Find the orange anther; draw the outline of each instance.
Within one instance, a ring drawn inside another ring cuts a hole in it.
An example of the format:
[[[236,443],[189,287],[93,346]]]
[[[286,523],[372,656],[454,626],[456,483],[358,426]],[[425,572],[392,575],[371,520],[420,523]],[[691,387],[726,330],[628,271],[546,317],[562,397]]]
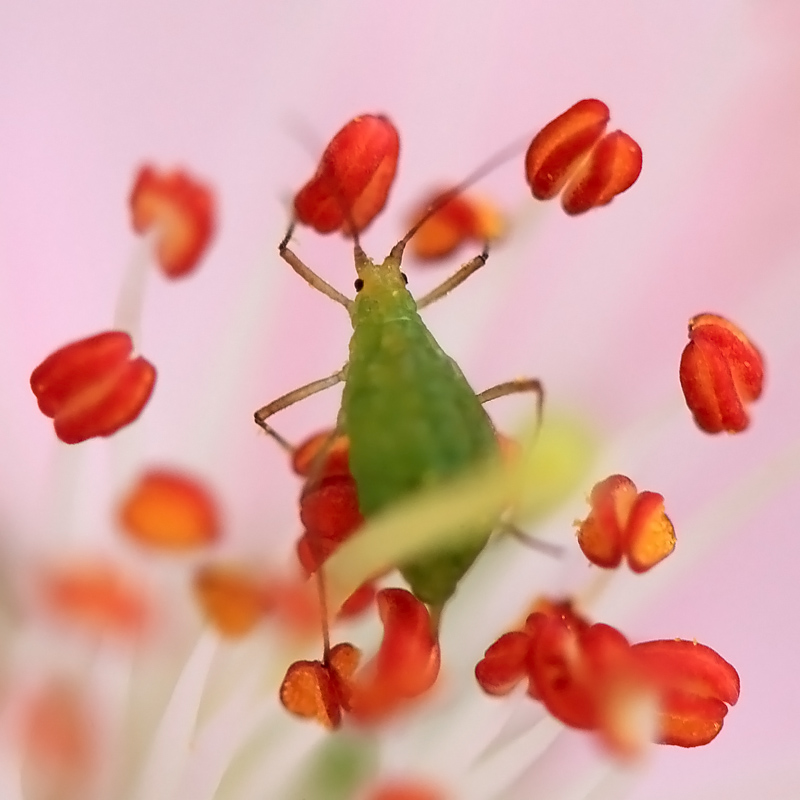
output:
[[[324,152],[315,175],[295,196],[294,206],[297,219],[320,233],[329,233],[340,229],[346,234],[351,233],[351,224],[361,232],[384,207],[395,175],[399,153],[399,136],[394,126],[386,117],[377,115],[362,115],[348,122],[333,138]]]
[[[209,187],[180,170],[169,172],[157,172],[152,166],[143,166],[138,173],[130,196],[133,230],[141,234],[154,230],[157,235],[157,254],[159,263],[166,277],[177,278],[189,274],[197,265],[213,234],[215,222],[214,194]]]
[[[146,471],[121,503],[118,511],[120,524],[129,536],[140,544],[167,551],[185,551],[208,545],[218,539],[220,534],[220,523],[217,505],[208,488],[194,478],[173,470],[159,468]]]
[[[106,561],[90,561],[65,564],[45,570],[42,576],[41,595],[47,611],[65,621],[95,633],[116,635],[128,637],[141,634],[151,614],[150,602],[140,582],[127,574],[119,567]]]
[[[259,623],[271,606],[270,599],[263,580],[254,575],[250,570],[232,565],[212,565],[203,566],[195,575],[193,585],[196,598],[209,622],[224,636],[239,637],[246,635]]]
[[[156,376],[155,368],[142,357],[131,358],[133,344],[129,335],[121,331],[109,331],[69,344],[54,352],[33,371],[30,381],[32,390],[43,413],[54,420],[55,431],[60,440],[70,444],[77,443],[96,436],[108,436],[132,422],[140,415],[152,392]]]
[[[496,240],[502,236],[506,227],[506,222],[500,210],[489,201],[464,194],[460,194],[451,198],[428,219],[418,230],[411,241],[412,251],[417,258],[425,260],[435,260],[445,258],[467,241],[475,242],[479,244]],[[448,194],[447,190],[431,194],[417,209],[410,219],[412,225],[422,218],[428,209]]]
[[[593,487],[590,497],[591,510],[587,518],[578,525],[578,542],[582,551],[593,564],[607,568],[618,567],[624,554],[631,569],[636,572],[647,571],[669,555],[674,549],[676,540],[673,526],[664,510],[663,496],[653,492],[638,492],[634,483],[624,475],[613,475]]]
[[[691,319],[689,325],[689,343],[683,351],[680,366],[680,381],[686,401],[698,426],[707,433],[729,432],[733,433],[745,430],[750,423],[747,406],[761,395],[764,377],[764,361],[759,351],[738,327],[723,317],[705,312]]]

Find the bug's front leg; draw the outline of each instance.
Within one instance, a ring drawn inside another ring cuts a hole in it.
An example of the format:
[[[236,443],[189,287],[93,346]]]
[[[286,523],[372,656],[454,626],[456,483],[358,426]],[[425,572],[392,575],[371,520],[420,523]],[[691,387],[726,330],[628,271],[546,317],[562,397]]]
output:
[[[333,387],[345,379],[347,364],[345,366],[325,378],[319,379],[297,388],[283,395],[256,411],[254,415],[255,422],[285,450],[290,453],[294,451],[294,446],[265,421],[276,413],[323,390]]]
[[[280,257],[291,266],[294,271],[312,287],[349,310],[352,305],[352,301],[328,283],[302,261],[288,246],[293,234],[295,226],[294,219],[290,224],[285,235],[279,244],[278,249]]]
[[[489,251],[487,244],[480,254],[464,264],[452,275],[427,294],[417,301],[417,306],[420,310],[435,302],[445,296],[464,282],[473,274],[485,265],[488,259]]]

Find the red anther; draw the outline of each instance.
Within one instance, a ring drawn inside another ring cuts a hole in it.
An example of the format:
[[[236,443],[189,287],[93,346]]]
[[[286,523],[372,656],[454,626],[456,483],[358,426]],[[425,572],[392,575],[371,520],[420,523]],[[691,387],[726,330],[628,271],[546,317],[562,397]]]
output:
[[[376,596],[376,590],[373,582],[366,582],[358,587],[342,605],[337,615],[337,619],[346,619],[358,616],[372,606]]]
[[[120,331],[109,331],[66,345],[49,356],[33,371],[30,381],[32,390],[43,413],[54,420],[55,431],[60,440],[70,444],[77,443],[96,436],[109,436],[138,417],[151,395],[156,377],[155,368],[142,357],[131,358],[133,344],[128,334]]]
[[[738,327],[723,317],[704,312],[689,321],[689,343],[683,351],[680,366],[680,381],[686,401],[698,427],[709,433],[728,432],[732,433],[744,431],[750,423],[747,406],[761,395],[764,377],[764,363],[762,355]]]
[[[320,472],[320,478],[339,476],[349,476],[349,441],[346,435],[339,435],[331,440],[332,430],[326,430],[309,437],[296,447],[292,453],[291,460],[292,470],[299,476],[309,478],[317,455],[327,444],[325,460]]]
[[[341,229],[344,234],[351,234],[351,222],[358,231],[363,231],[384,206],[395,174],[399,152],[399,136],[393,124],[384,116],[362,115],[348,122],[334,137],[324,152],[315,175],[295,196],[294,206],[297,219],[320,233],[329,233]]]
[[[349,686],[360,659],[360,651],[348,643],[341,643],[332,648],[326,664],[320,661],[297,661],[291,664],[281,685],[279,694],[281,702],[287,710],[295,715],[316,720],[329,729],[337,729],[341,723],[342,712],[350,709]]]
[[[675,544],[674,527],[664,511],[663,495],[651,492],[638,492],[634,483],[624,475],[613,475],[593,487],[589,501],[592,508],[587,518],[580,523],[577,536],[580,548],[589,560],[597,566],[612,568],[619,565],[624,554],[631,569],[636,572],[646,571],[665,558],[673,551]]]
[[[215,501],[207,487],[193,478],[176,471],[164,469],[151,469],[144,473],[122,502],[118,512],[120,524],[130,537],[141,544],[158,549],[177,552],[189,550],[209,545],[218,539],[220,534],[219,512]]]
[[[86,796],[89,788],[84,783],[89,779],[97,754],[94,722],[87,702],[76,686],[61,679],[55,679],[40,689],[23,706],[20,721],[20,743],[25,759],[30,761],[38,776],[52,789],[36,796],[49,797],[75,797]]]
[[[483,658],[475,667],[475,676],[480,686],[487,694],[499,696],[507,694],[523,679],[527,676],[527,659],[532,640],[529,634],[519,631],[513,631],[504,634],[487,649]]]
[[[405,589],[385,589],[378,592],[377,601],[380,616],[384,626],[384,636],[377,654],[356,676],[352,684],[351,713],[362,722],[374,722],[385,718],[407,702],[427,692],[435,684],[440,668],[440,651],[438,642],[432,631],[432,624],[427,607]]]
[[[577,166],[600,139],[610,118],[610,111],[604,102],[594,99],[586,99],[580,101],[544,127],[534,138],[526,153],[525,164],[526,178],[534,196],[540,200],[549,199],[557,195]]]
[[[250,633],[272,607],[271,599],[266,589],[264,580],[256,575],[250,570],[232,565],[209,564],[203,567],[194,575],[193,586],[195,596],[207,619],[222,636],[240,637]]]
[[[446,257],[467,241],[482,243],[499,239],[505,231],[506,223],[504,217],[496,206],[488,201],[463,194],[459,194],[449,200],[428,219],[414,235],[410,243],[412,251],[417,258],[424,260],[438,260]],[[428,209],[447,195],[448,191],[440,191],[429,196],[417,209],[410,219],[412,225],[422,218]]]
[[[628,135],[621,131],[615,131],[603,137],[592,150],[585,162],[578,167],[562,194],[562,206],[568,214],[575,215],[609,203],[615,196],[625,191],[637,180],[642,168],[642,151],[638,144]]]
[[[354,480],[349,475],[322,479],[310,492],[301,496],[300,517],[301,521],[311,535],[321,539],[326,539],[332,542],[341,543],[363,524],[363,518],[359,510],[356,486]]]
[[[196,267],[214,232],[215,220],[215,199],[211,189],[182,171],[158,172],[151,166],[143,166],[138,173],[130,196],[133,230],[141,234],[154,230],[157,236],[157,255],[160,266],[167,277],[176,278],[187,275]]]
[[[659,690],[661,698],[661,709],[658,739],[661,743],[690,747],[707,744],[720,732],[727,709],[738,701],[740,690],[739,676],[734,667],[709,647],[692,641],[676,639],[645,642],[632,646],[632,652],[637,662]]]
[[[366,800],[447,800],[447,796],[439,789],[429,784],[407,778],[385,781],[369,793]]]
[[[628,134],[618,131],[603,136],[610,115],[608,107],[599,100],[588,99],[579,102],[546,126],[533,140],[527,152],[525,165],[526,179],[535,198],[545,200],[554,197],[566,185],[562,197],[562,206],[567,213],[575,215],[608,203],[618,194],[629,188],[640,175],[642,164],[642,150]]]
[[[97,634],[108,634],[125,637],[134,637],[142,633],[151,616],[151,602],[141,583],[118,566],[108,562],[91,560],[83,562],[65,564],[47,569],[42,575],[41,596],[47,612],[68,623]]]

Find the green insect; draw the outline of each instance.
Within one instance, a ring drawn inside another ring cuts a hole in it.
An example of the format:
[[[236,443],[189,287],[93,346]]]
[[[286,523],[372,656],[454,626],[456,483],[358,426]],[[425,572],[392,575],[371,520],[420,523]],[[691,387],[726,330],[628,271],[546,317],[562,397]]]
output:
[[[482,404],[496,398],[520,392],[535,392],[540,413],[544,391],[538,379],[521,379],[503,383],[477,395],[454,360],[441,349],[418,312],[450,292],[487,263],[488,249],[466,263],[439,286],[416,302],[411,295],[401,265],[404,249],[421,225],[447,201],[443,200],[433,206],[392,249],[386,260],[377,264],[367,257],[354,235],[354,258],[357,275],[354,300],[346,297],[308,268],[288,246],[295,226],[293,222],[279,246],[279,255],[310,285],[348,309],[353,328],[347,363],[333,374],[287,393],[254,413],[257,424],[290,451],[292,446],[266,422],[273,414],[302,399],[344,381],[344,390],[336,429],[349,437],[349,458],[361,512],[366,519],[419,490],[441,484],[494,456],[499,456],[498,436]],[[435,625],[458,583],[485,546],[493,532],[502,526],[521,537],[525,535],[498,519],[479,520],[464,542],[420,557],[398,566],[415,597],[429,605]],[[451,197],[474,179],[474,175],[447,196]]]

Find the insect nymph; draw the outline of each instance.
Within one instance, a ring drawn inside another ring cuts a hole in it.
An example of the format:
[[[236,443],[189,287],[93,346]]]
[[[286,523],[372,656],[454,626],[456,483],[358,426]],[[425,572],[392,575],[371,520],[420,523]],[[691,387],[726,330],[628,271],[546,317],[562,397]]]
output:
[[[374,263],[363,251],[355,233],[354,258],[357,275],[355,299],[348,299],[314,273],[289,249],[292,225],[278,248],[281,256],[308,283],[347,308],[353,325],[348,361],[340,371],[287,394],[256,412],[256,422],[286,447],[286,443],[266,421],[272,414],[303,398],[343,381],[344,389],[336,430],[349,438],[350,469],[356,482],[360,511],[367,518],[419,490],[441,484],[500,453],[496,432],[481,402],[520,391],[535,391],[541,403],[541,386],[537,380],[512,381],[477,395],[455,362],[439,346],[418,311],[448,293],[487,262],[487,249],[468,262],[444,283],[416,302],[407,287],[401,264],[405,246],[423,222],[424,218],[401,239],[382,263]],[[429,606],[434,620],[501,520],[478,520],[463,542],[398,565],[415,596]]]

